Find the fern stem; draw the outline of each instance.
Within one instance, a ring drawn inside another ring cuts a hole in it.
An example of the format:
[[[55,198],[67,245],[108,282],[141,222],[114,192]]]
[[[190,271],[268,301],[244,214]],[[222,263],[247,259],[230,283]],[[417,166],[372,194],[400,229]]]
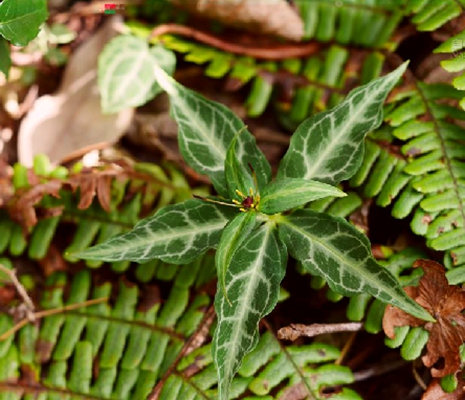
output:
[[[18,293],[21,297],[26,307],[26,320],[35,321],[34,309],[35,309],[33,302],[23,285],[19,281],[16,275],[15,270],[11,270],[0,264],[0,270],[8,276],[15,287]]]
[[[451,163],[451,159],[447,152],[445,138],[441,135],[441,131],[437,119],[434,115],[430,105],[420,84],[417,80],[414,80],[416,88],[424,104],[425,110],[425,114],[433,124],[434,128],[434,131],[439,139],[441,151],[446,168],[449,173],[453,183],[453,190],[457,199],[461,198],[458,179],[455,173]],[[462,201],[458,201],[458,209],[463,220],[465,221],[465,212]]]
[[[349,338],[342,349],[340,354],[336,361],[334,363],[337,365],[341,365],[352,346],[357,335],[357,331],[353,332],[352,332]]]
[[[33,314],[33,320],[27,317],[25,318],[8,330],[1,335],[0,336],[0,342],[5,340],[20,329],[26,325],[30,322],[45,317],[77,309],[82,307],[86,307],[104,302],[105,302],[109,299],[106,297],[104,298],[94,299],[58,308],[47,310],[40,311]]]
[[[159,399],[160,394],[164,385],[169,377],[174,373],[176,373],[176,368],[183,357],[202,345],[206,337],[215,318],[215,313],[213,305],[211,305],[206,312],[198,328],[186,342],[174,361],[164,375],[158,382],[146,400],[155,400]],[[203,392],[196,387],[194,387],[201,396],[204,396]],[[184,374],[180,374],[179,376],[184,379],[185,378]],[[191,385],[193,385],[192,381],[185,381]]]

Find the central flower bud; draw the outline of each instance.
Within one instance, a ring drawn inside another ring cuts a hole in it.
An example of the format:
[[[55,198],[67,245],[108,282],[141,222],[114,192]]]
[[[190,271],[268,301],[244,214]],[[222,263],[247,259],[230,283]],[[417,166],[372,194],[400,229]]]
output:
[[[231,200],[236,204],[242,206],[241,211],[245,212],[250,209],[256,209],[258,204],[260,200],[260,196],[257,194],[255,194],[252,188],[250,188],[249,193],[250,193],[248,196],[244,195],[241,191],[237,190],[236,189],[236,194],[240,196],[243,200],[241,202],[235,199]]]

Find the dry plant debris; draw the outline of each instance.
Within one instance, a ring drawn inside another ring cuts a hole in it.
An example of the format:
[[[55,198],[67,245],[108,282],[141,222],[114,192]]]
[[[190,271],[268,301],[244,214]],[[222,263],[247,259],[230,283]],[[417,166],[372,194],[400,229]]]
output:
[[[114,143],[121,137],[130,124],[133,114],[133,109],[126,109],[111,115],[103,115],[100,106],[100,96],[97,85],[97,72],[98,58],[103,48],[116,34],[117,25],[121,22],[120,18],[109,18],[99,31],[74,52],[67,64],[60,87],[54,94],[42,96],[35,101],[31,109],[21,123],[18,135],[18,153],[19,161],[28,166],[32,166],[34,156],[38,154],[47,154],[52,162],[57,162],[65,158],[70,154],[86,147],[101,143]]]
[[[41,177],[37,175],[31,170],[28,171],[28,178],[29,186],[17,190],[14,196],[9,196],[0,202],[0,206],[4,202],[8,211],[12,219],[21,225],[26,232],[37,224],[38,220],[38,210],[37,206],[45,196],[50,195],[56,198],[60,198],[60,190],[65,189],[71,189],[74,193],[78,188],[80,191],[80,197],[78,209],[83,210],[89,208],[96,196],[101,206],[105,211],[110,212],[111,186],[113,179],[123,179],[129,175],[134,174],[134,171],[127,167],[123,169],[110,163],[101,168],[84,168],[81,172],[70,175],[68,179],[61,179]],[[62,214],[63,206],[56,207],[48,207],[42,212],[41,216],[47,217],[58,216]],[[12,187],[12,183],[10,181],[7,186]]]
[[[422,396],[422,400],[461,400],[465,398],[465,382],[460,378],[457,389],[450,393],[445,392],[442,388],[440,383],[440,379],[433,379],[430,383],[427,389]]]
[[[461,287],[449,285],[445,275],[445,268],[434,261],[426,260],[419,260],[414,263],[414,268],[422,268],[424,272],[418,287],[409,287],[405,289],[409,296],[431,313],[437,321],[436,323],[422,321],[392,306],[387,307],[383,320],[383,329],[387,336],[391,338],[395,337],[394,327],[403,326],[422,326],[429,331],[430,335],[427,345],[427,353],[422,358],[424,365],[430,368],[433,377],[442,377],[458,371],[461,367],[459,349],[465,339],[465,318],[461,313],[465,306],[465,292]]]
[[[278,338],[281,339],[294,341],[298,338],[303,336],[308,337],[312,337],[323,334],[342,332],[354,332],[362,330],[364,324],[357,322],[352,322],[350,323],[320,324],[305,325],[301,324],[291,324],[290,326],[282,328],[278,331]]]
[[[274,1],[262,0],[261,1],[253,0],[170,0],[176,5],[181,7],[194,14],[216,20],[226,25],[237,27],[257,33],[269,34],[292,40],[300,40],[304,32],[303,21],[289,3],[285,0],[278,0]]]

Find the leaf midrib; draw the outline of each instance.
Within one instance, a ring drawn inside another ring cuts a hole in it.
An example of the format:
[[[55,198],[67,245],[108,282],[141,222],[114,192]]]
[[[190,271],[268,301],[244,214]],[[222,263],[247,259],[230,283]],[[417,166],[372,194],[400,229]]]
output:
[[[181,229],[175,230],[169,234],[163,233],[161,240],[154,240],[158,235],[151,236],[147,235],[145,240],[141,243],[152,243],[153,245],[174,239],[177,239],[190,236],[194,236],[198,234],[202,234],[210,232],[213,230],[217,230],[223,227],[228,220],[225,219],[215,224],[206,225],[208,224],[197,225],[197,227],[187,226]],[[181,234],[177,235],[176,232],[181,232]]]
[[[350,129],[348,128],[353,126],[354,121],[358,119],[359,115],[366,111],[366,106],[372,102],[372,99],[378,96],[363,96],[362,102],[357,104],[358,109],[352,113],[345,113],[349,115],[348,120],[344,119],[341,124],[346,128],[340,129],[342,130],[332,129],[338,131],[339,133],[331,136],[333,139],[330,144],[320,151],[316,160],[311,160],[314,162],[310,167],[307,163],[307,171],[305,175],[306,180],[318,175],[317,173],[322,163],[327,162],[329,154],[333,152],[334,148],[339,147],[343,143],[348,141],[346,140],[339,140],[341,137],[344,138]],[[314,130],[316,129],[327,120],[331,120],[332,116],[347,104],[343,103],[335,108],[331,114],[327,114],[310,129]],[[311,135],[307,135],[304,139],[304,148],[306,147]],[[333,128],[337,128],[341,123],[337,121]],[[378,94],[381,90],[371,91],[369,92]],[[384,85],[379,85],[383,88],[384,88]],[[305,158],[306,162],[307,158]]]
[[[270,235],[271,229],[266,229],[265,235],[263,238],[259,253],[255,260],[253,264],[253,268],[256,272],[260,270],[260,260],[262,260],[267,248],[268,244],[268,239]],[[252,301],[249,301],[249,299],[253,300],[253,293],[256,288],[259,274],[256,273],[252,274],[254,278],[253,280],[248,280],[249,284],[247,286],[247,292],[246,296],[243,296],[241,300],[241,304],[246,305],[252,304]],[[246,313],[247,307],[241,307],[240,318],[237,319],[242,323],[232,325],[236,328],[232,330],[234,339],[230,342],[237,343],[238,339],[242,336],[243,326],[242,322]],[[232,375],[234,364],[228,362],[228,373],[225,375]],[[230,357],[229,359],[235,361],[237,358],[237,351],[238,347],[233,347],[234,351],[233,352],[234,357]],[[227,300],[223,299],[223,303]],[[258,264],[259,269],[256,269]]]
[[[214,158],[218,161],[224,160],[226,157],[226,149],[221,142],[214,140],[214,136],[208,134],[208,127],[199,124],[199,119],[195,113],[191,112],[191,108],[187,107],[182,114],[187,117],[191,124],[197,128],[197,134],[200,139],[204,139],[205,143],[205,146],[212,145],[209,147],[213,148],[215,154]],[[170,94],[170,100],[174,103],[176,103],[176,96],[180,97],[183,96],[190,96],[188,92],[183,93],[176,87],[177,83],[173,80],[156,64],[154,68],[158,84],[166,91]],[[203,106],[210,108],[212,113],[212,118],[218,110],[211,107],[206,101]],[[222,171],[223,168],[223,163],[219,161],[215,167],[219,166]],[[198,100],[194,98],[193,102],[197,104]],[[163,79],[158,79],[160,75]],[[224,122],[228,124],[228,121]]]
[[[126,253],[135,251],[139,248],[149,246],[151,252],[155,246],[156,247],[171,241],[171,240],[176,239],[184,240],[189,237],[207,234],[211,234],[223,228],[227,221],[227,218],[215,224],[202,224],[203,227],[194,230],[191,226],[187,226],[183,229],[179,229],[169,234],[165,233],[159,236],[150,234],[146,235],[142,238],[138,237],[138,241],[126,251]],[[89,249],[94,251],[85,251],[87,258],[98,257],[102,257],[109,252],[113,255],[114,251],[113,239],[108,242],[96,247]],[[120,237],[115,237],[114,241],[120,240]]]
[[[339,194],[342,195],[343,192],[336,189],[336,187],[331,186],[331,189],[318,183],[320,182],[315,182],[315,185],[310,185],[308,181],[308,184],[281,189],[273,193],[263,195],[262,202],[265,202],[288,196],[308,193],[312,191],[319,190],[316,194],[331,194],[335,196]],[[331,190],[332,187],[335,190]]]
[[[35,14],[39,14],[42,10],[38,9],[30,11],[26,14],[24,14],[20,15],[13,19],[7,20],[0,20],[0,29],[3,25],[4,26],[8,27],[8,25],[15,22],[28,17]],[[7,9],[7,12],[11,9],[12,5],[11,3],[9,9]],[[0,5],[0,10],[1,8],[1,3]],[[8,14],[4,15],[7,16],[7,15]],[[16,0],[19,1],[21,0]],[[30,0],[26,0],[28,1]]]
[[[115,57],[113,65],[115,70],[119,63],[119,59],[121,58],[125,59],[131,53],[136,56],[135,60],[135,64],[130,68],[130,72],[125,74],[123,80],[123,84],[118,85],[118,90],[114,92],[113,97],[117,99],[121,99],[121,95],[125,92],[127,93],[131,85],[131,82],[138,81],[140,78],[141,68],[146,60],[153,61],[153,58],[149,52],[147,47],[141,51],[135,52],[127,49],[127,54],[123,49],[119,57]],[[109,71],[108,76],[110,79],[114,76],[112,72],[113,71]]]
[[[328,246],[318,239],[313,236],[308,232],[302,229],[298,226],[292,223],[287,219],[283,220],[283,224],[287,225],[304,236],[318,243],[322,247],[326,249],[339,260],[340,260],[340,264],[346,264],[352,267],[352,269],[358,271],[355,263],[349,263],[346,258],[342,257],[339,252],[335,252],[336,248],[332,246]],[[366,271],[362,270],[362,275],[364,279],[370,283],[375,281],[375,285],[371,285],[377,288],[377,281],[370,276],[372,275],[365,276],[365,272]],[[389,287],[385,292],[388,292],[392,298],[396,298],[398,294]],[[394,293],[394,297],[392,294],[390,293]]]

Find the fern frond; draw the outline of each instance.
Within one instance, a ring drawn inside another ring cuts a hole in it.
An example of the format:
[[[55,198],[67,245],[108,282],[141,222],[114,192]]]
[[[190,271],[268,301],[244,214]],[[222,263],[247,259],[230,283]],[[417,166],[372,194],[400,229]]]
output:
[[[416,25],[416,29],[420,31],[434,31],[458,17],[457,27],[460,31],[464,23],[460,21],[465,13],[465,0],[459,0],[429,1],[425,0],[407,0],[406,8],[406,12],[411,14],[411,22]],[[458,73],[465,70],[465,30],[460,32],[453,33],[450,37],[434,50],[435,53],[443,53],[450,54],[452,58],[441,61],[441,66],[447,71],[453,73]],[[465,90],[465,72],[453,79],[452,84],[456,89]],[[463,97],[460,103],[461,107],[465,110],[465,97]]]
[[[457,74],[465,70],[465,31],[462,32],[448,39],[435,49],[434,53],[446,53],[451,54],[451,58],[446,60],[441,61],[441,65],[446,71]],[[465,71],[461,74],[452,79],[452,83],[454,87],[460,90],[465,90]],[[461,107],[465,110],[465,96],[460,103]]]
[[[405,8],[405,12],[412,15],[411,22],[414,23],[419,31],[433,31],[443,26],[449,21],[463,13],[465,9],[465,2],[462,0],[444,0],[440,1],[418,0],[406,0]]]
[[[78,398],[91,399],[145,400],[156,385],[161,399],[168,400],[208,399],[217,397],[217,376],[211,354],[211,344],[202,345],[194,341],[207,338],[206,332],[199,334],[205,321],[205,314],[212,304],[212,297],[198,289],[205,281],[205,269],[209,270],[209,281],[215,273],[212,254],[206,254],[200,261],[179,267],[177,271],[169,277],[164,273],[173,266],[162,263],[155,267],[155,274],[164,280],[154,279],[142,290],[127,277],[115,276],[111,279],[92,278],[90,270],[83,270],[73,275],[60,272],[50,275],[40,293],[40,306],[45,310],[83,302],[89,299],[107,297],[112,301],[46,317],[37,324],[29,324],[0,344],[0,391],[9,398],[28,399],[33,395],[56,399]],[[258,347],[246,357],[239,373],[232,385],[233,398],[242,398],[247,395],[257,399],[273,399],[299,387],[304,392],[309,388],[317,399],[329,398],[321,390],[326,387],[333,387],[353,383],[353,375],[349,368],[332,363],[341,355],[338,349],[330,345],[318,343],[301,346],[282,346],[273,334],[266,332],[261,337]],[[0,334],[13,325],[13,317],[3,313],[0,317]],[[345,388],[334,393],[335,398],[359,399],[358,394]],[[12,267],[7,259],[2,259],[2,264]],[[21,276],[21,281],[26,282],[28,276]]]
[[[341,44],[352,44],[372,48],[380,48],[388,41],[404,14],[402,8],[403,0],[389,1],[380,0],[368,1],[354,1],[346,0],[335,2],[329,2],[321,0],[314,1],[302,0],[296,0],[304,25],[304,39],[315,39],[322,42],[334,41]]]
[[[315,55],[300,59],[288,59],[281,62],[277,61],[260,62],[250,57],[238,56],[204,45],[166,34],[162,41],[167,48],[183,54],[186,61],[206,66],[204,72],[207,76],[214,78],[228,77],[230,83],[237,88],[250,83],[251,88],[245,104],[249,116],[258,117],[272,102],[278,111],[282,123],[291,130],[310,115],[331,108],[343,100],[348,92],[358,84],[364,84],[377,77],[381,74],[385,58],[381,52],[356,50],[337,45],[332,45]]]
[[[121,171],[109,181],[110,196],[109,211],[105,211],[97,200],[82,210],[82,199],[89,189],[85,182],[87,175],[91,176],[99,170],[84,173],[79,170],[68,173],[61,170],[59,199],[44,193],[42,199],[34,208],[28,202],[26,210],[38,210],[47,215],[48,210],[59,210],[59,214],[50,218],[41,218],[36,225],[31,228],[26,237],[21,226],[10,218],[6,210],[0,210],[0,254],[6,252],[13,256],[21,256],[27,249],[29,258],[35,260],[44,259],[49,253],[53,239],[60,235],[57,231],[65,224],[73,224],[75,232],[64,240],[68,242],[65,252],[75,252],[88,247],[93,243],[99,243],[113,236],[129,230],[143,217],[170,203],[183,201],[192,197],[193,193],[207,195],[206,188],[191,189],[183,174],[168,164],[163,168],[156,165],[140,163]],[[28,196],[28,190],[34,189],[27,179],[27,169],[18,163],[11,181],[15,182],[18,199],[12,199],[8,205],[20,203],[21,196]],[[47,184],[57,174],[52,170],[45,170],[36,163],[34,173]],[[69,181],[79,180],[82,175],[84,182],[79,196],[70,189]],[[129,267],[129,262],[116,262],[111,265],[114,270],[123,271]],[[86,265],[97,268],[102,263],[89,261]],[[79,260],[65,254],[65,260],[75,263]]]
[[[251,88],[245,104],[249,116],[256,117],[262,114],[271,101],[278,110],[284,125],[293,130],[297,125],[310,115],[330,108],[342,101],[347,93],[359,84],[364,84],[378,77],[381,73],[385,58],[382,53],[375,50],[362,50],[348,47],[356,42],[344,40],[334,42],[341,44],[326,45],[321,43],[321,50],[316,54],[302,58],[288,58],[282,61],[260,61],[252,57],[235,55],[226,51],[170,34],[163,34],[162,36],[152,39],[152,43],[162,44],[171,50],[183,54],[186,61],[205,66],[204,72],[206,76],[217,79],[227,77],[230,86],[236,89],[250,83]],[[127,23],[128,27],[135,35],[146,38],[152,33],[148,26],[142,28],[139,24]],[[378,23],[363,15],[364,29],[371,29],[372,25]],[[356,38],[373,38],[373,29],[370,34],[360,35],[357,30],[354,34]],[[397,24],[397,18],[394,23],[391,16],[392,29],[388,32],[383,30],[383,35],[388,37]],[[360,24],[361,15],[357,10],[353,20]],[[373,7],[373,12],[383,15],[382,8]],[[347,6],[358,10],[359,8],[347,3]],[[336,5],[326,5],[339,10]],[[361,13],[365,13],[363,6]],[[278,92],[285,92],[282,96]],[[395,14],[399,12],[393,9]]]
[[[452,284],[465,281],[464,269],[465,263],[465,230],[464,226],[465,208],[465,130],[458,124],[454,124],[453,120],[465,120],[465,112],[453,106],[464,93],[447,85],[439,84],[429,85],[417,82],[413,90],[398,95],[397,101],[394,106],[390,105],[386,117],[388,125],[372,135],[368,142],[362,167],[350,182],[355,187],[364,184],[363,191],[368,198],[377,196],[376,203],[382,206],[393,204],[392,215],[397,218],[412,216],[411,225],[413,232],[426,237],[428,246],[435,250],[446,251],[445,263],[448,268],[461,267],[447,274]],[[400,146],[391,144],[401,142]]]

